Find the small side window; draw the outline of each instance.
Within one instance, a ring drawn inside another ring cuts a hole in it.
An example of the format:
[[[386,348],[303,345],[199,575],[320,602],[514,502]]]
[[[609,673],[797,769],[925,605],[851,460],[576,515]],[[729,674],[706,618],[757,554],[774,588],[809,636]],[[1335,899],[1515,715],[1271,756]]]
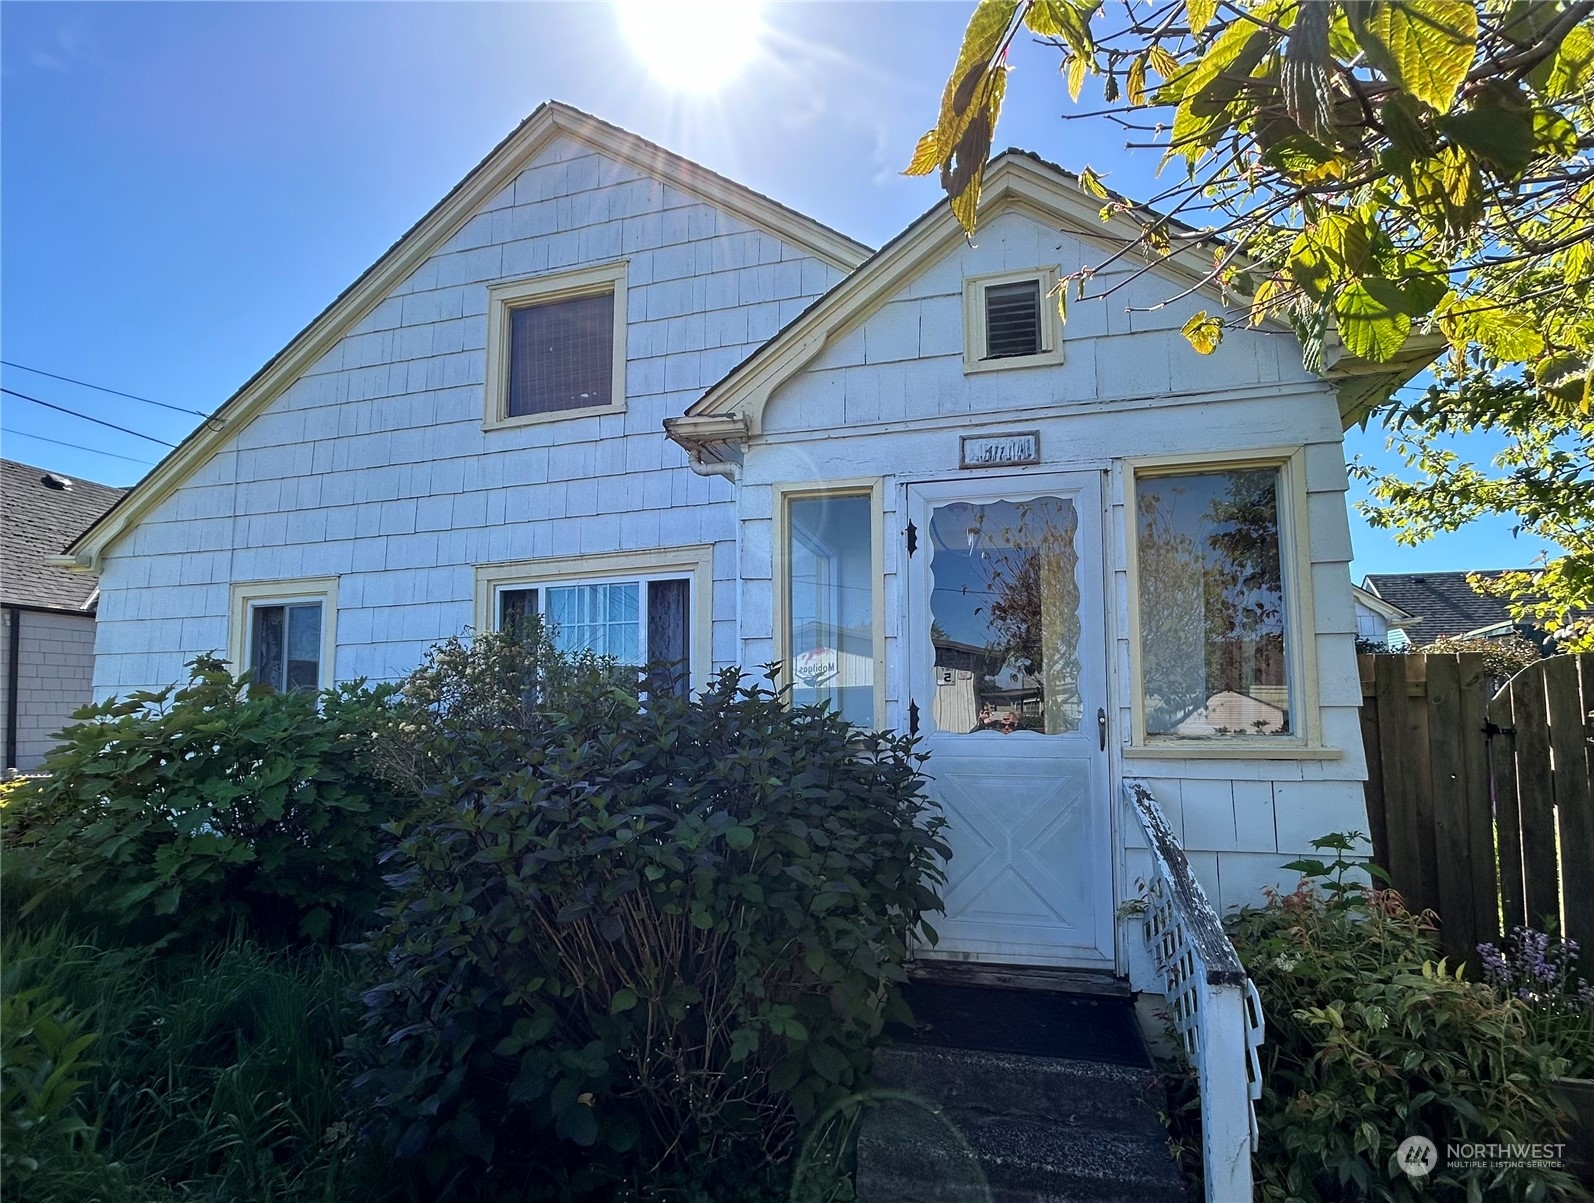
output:
[[[252,622],[249,666],[256,682],[281,692],[319,689],[321,677],[321,636],[322,602],[277,605],[261,604],[252,607]]]
[[[229,659],[235,671],[249,670],[255,683],[279,691],[315,691],[331,687],[334,682],[335,627],[337,608],[337,577],[234,583],[230,606]]]
[[[966,279],[964,289],[964,368],[966,373],[1036,366],[1054,366],[1062,362],[1061,341],[1062,323],[1054,300],[1058,273],[1054,267],[999,275]]]

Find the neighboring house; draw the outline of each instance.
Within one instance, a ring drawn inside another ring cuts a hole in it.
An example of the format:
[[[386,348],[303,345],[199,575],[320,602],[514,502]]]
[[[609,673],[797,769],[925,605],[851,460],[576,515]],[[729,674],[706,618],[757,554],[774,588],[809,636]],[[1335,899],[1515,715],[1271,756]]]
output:
[[[1365,644],[1376,644],[1392,649],[1400,649],[1411,645],[1412,639],[1408,629],[1421,623],[1422,619],[1389,602],[1367,588],[1353,584],[1351,588],[1356,615],[1358,640]]]
[[[1420,347],[1396,364],[1362,364],[1329,345],[1327,378],[1306,372],[1287,328],[1233,330],[1211,357],[1191,352],[1179,328],[1213,297],[1179,295],[1211,265],[1209,250],[1155,268],[1120,256],[1060,318],[1053,284],[1138,236],[1056,167],[1016,151],[992,162],[972,244],[941,203],[877,252],[635,136],[556,103],[542,106],[409,233],[70,550],[77,565],[102,577],[95,689],[102,696],[171,682],[194,654],[215,648],[279,687],[404,675],[436,639],[538,611],[554,621],[561,641],[633,659],[674,659],[700,684],[719,666],[793,665],[804,697],[828,700],[854,721],[921,735],[954,848],[936,957],[1068,966],[1145,976],[1138,928],[1116,918],[1147,865],[1141,831],[1119,802],[1121,777],[1148,779],[1215,902],[1256,902],[1263,886],[1295,881],[1283,867],[1328,831],[1366,828],[1342,430],[1432,356]]]
[[[4,717],[4,769],[26,772],[36,769],[73,712],[91,701],[97,591],[96,578],[46,563],[122,497],[124,490],[70,478],[8,459],[0,462],[0,544],[3,548],[3,578],[0,582],[0,711]]]
[[[1505,599],[1479,593],[1468,583],[1469,571],[1410,574],[1377,574],[1365,576],[1364,588],[1378,598],[1414,616],[1421,625],[1419,642],[1426,643],[1445,638],[1506,638],[1520,635],[1536,645],[1546,654],[1554,652],[1554,642],[1547,632],[1533,625],[1517,622],[1511,617]],[[1500,575],[1499,569],[1476,574],[1488,578]]]

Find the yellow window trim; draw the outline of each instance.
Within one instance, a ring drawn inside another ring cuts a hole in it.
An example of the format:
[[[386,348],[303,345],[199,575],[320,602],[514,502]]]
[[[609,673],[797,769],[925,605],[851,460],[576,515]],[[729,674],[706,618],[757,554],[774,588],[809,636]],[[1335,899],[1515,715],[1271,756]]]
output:
[[[627,261],[623,260],[598,266],[558,272],[488,286],[484,430],[519,427],[586,416],[623,413],[626,407],[627,321]],[[509,416],[507,412],[510,364],[511,316],[513,310],[566,300],[613,294],[613,358],[610,403],[541,414]]]
[[[964,280],[963,292],[964,374],[1042,366],[1055,366],[1063,363],[1062,346],[1063,325],[1055,300],[1055,291],[1058,285],[1058,267],[1052,266],[970,277]],[[987,333],[985,293],[991,286],[1038,281],[1040,295],[1041,349],[1037,354],[987,359]]]
[[[1313,605],[1304,446],[1263,448],[1242,454],[1210,453],[1125,458],[1124,463],[1124,520],[1128,610],[1129,685],[1132,716],[1132,743],[1123,749],[1124,755],[1184,759],[1330,759],[1342,753],[1322,744],[1319,689],[1316,659],[1316,623]],[[1274,468],[1281,474],[1278,495],[1282,574],[1286,600],[1287,665],[1291,692],[1291,720],[1300,719],[1298,735],[1269,739],[1239,737],[1203,742],[1146,736],[1144,719],[1138,562],[1137,482],[1144,478],[1253,468]]]
[[[330,688],[335,682],[335,667],[338,576],[236,582],[230,586],[228,661],[235,675],[249,668],[249,616],[252,609],[262,605],[294,604],[318,601],[322,603],[321,639],[318,668],[318,689]]]

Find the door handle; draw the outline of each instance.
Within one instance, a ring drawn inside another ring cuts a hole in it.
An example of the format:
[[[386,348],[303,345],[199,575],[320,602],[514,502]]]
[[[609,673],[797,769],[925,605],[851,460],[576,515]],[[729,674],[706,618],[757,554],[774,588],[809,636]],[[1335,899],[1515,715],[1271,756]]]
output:
[[[1098,709],[1097,720],[1099,735],[1100,750],[1105,751],[1107,744],[1107,715],[1104,707]]]

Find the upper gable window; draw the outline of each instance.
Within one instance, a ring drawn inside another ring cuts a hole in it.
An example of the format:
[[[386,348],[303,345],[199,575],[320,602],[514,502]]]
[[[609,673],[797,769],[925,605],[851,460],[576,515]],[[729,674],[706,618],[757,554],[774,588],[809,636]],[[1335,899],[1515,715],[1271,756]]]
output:
[[[623,410],[626,324],[625,263],[620,263],[493,286],[489,289],[486,427],[490,428],[532,423],[574,416]]]
[[[964,289],[965,372],[1061,364],[1061,319],[1051,299],[1058,282],[1055,267],[966,279]]]

